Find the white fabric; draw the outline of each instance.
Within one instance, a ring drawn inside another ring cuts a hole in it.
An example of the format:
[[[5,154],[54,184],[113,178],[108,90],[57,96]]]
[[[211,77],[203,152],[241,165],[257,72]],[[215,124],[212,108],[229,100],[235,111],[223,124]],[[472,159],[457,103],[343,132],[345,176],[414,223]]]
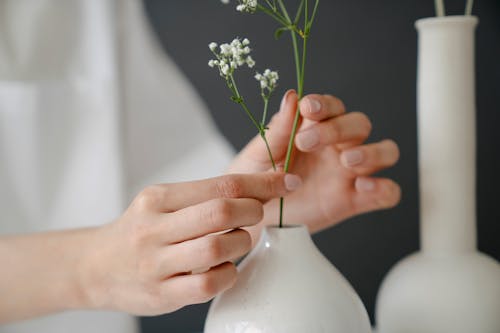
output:
[[[17,233],[95,225],[109,222],[120,214],[134,194],[147,184],[207,177],[221,172],[232,156],[232,150],[216,131],[200,99],[172,62],[164,55],[151,34],[140,3],[135,0],[0,0],[0,233]],[[76,311],[0,327],[0,333],[49,332],[134,333],[137,329],[134,317],[118,313]]]

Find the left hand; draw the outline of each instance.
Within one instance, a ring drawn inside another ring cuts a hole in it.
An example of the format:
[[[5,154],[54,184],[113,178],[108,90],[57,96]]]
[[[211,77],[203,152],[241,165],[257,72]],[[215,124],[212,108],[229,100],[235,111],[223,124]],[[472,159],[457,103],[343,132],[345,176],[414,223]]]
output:
[[[302,187],[285,198],[284,224],[306,224],[311,232],[316,232],[355,215],[371,211],[393,207],[399,202],[401,193],[399,185],[390,179],[373,177],[372,174],[395,164],[400,156],[397,144],[391,139],[369,144],[363,144],[371,132],[371,123],[367,116],[358,112],[346,113],[345,107],[341,100],[330,95],[310,94],[298,101],[296,92],[290,89],[283,98],[280,109],[270,122],[267,137],[277,165],[283,167],[287,147],[298,102],[302,119],[295,140],[295,149],[289,172],[299,175],[303,181]],[[239,154],[229,168],[229,172],[261,172],[272,168],[264,143],[260,136],[256,136]],[[252,231],[253,236],[257,235],[263,224],[277,224],[279,215],[278,211],[279,201],[275,199],[266,204],[264,222]]]

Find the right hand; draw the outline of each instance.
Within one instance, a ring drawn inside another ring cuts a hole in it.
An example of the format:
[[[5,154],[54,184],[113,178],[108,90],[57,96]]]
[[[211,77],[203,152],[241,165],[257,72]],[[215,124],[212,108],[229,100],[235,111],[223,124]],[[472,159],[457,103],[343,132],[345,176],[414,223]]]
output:
[[[140,193],[121,217],[113,223],[97,229],[81,264],[83,293],[87,307],[92,308],[118,310],[140,315],[156,315],[174,311],[186,305],[207,302],[217,294],[229,288],[235,283],[237,271],[232,261],[246,254],[251,248],[251,238],[248,232],[239,228],[257,224],[263,218],[263,203],[273,198],[284,196],[301,184],[297,176],[276,172],[241,175],[235,174],[199,181],[151,186]],[[200,270],[206,270],[200,273],[192,273]]]

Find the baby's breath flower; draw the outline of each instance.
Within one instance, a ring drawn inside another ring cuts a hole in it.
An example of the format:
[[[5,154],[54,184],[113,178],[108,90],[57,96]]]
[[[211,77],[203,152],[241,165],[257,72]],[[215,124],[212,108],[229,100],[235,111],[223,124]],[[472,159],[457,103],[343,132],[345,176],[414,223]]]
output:
[[[238,10],[236,11],[244,12],[253,13],[256,11],[258,3],[257,0],[238,0],[239,3],[236,8]],[[229,4],[230,1],[228,0],[221,0],[221,2],[225,4]]]
[[[246,58],[246,62],[249,68],[253,68],[255,66],[255,62],[251,56],[249,56]]]
[[[270,69],[266,69],[262,74],[258,72],[256,73],[255,78],[260,84],[260,86],[263,91],[267,89],[268,93],[271,93],[276,87],[279,76],[277,72],[275,71],[271,71]]]
[[[239,0],[239,4],[240,3],[236,8],[238,11],[242,12],[246,12],[253,13],[256,11],[257,7],[257,0]]]
[[[216,57],[218,59],[213,59],[208,62],[209,67],[218,67],[220,75],[227,78],[237,68],[246,64],[250,68],[255,67],[255,62],[250,55],[251,50],[250,46],[250,41],[246,38],[242,41],[238,38],[236,38],[229,43],[224,43],[220,45],[214,42],[209,44],[209,48]]]
[[[215,51],[216,47],[217,49],[218,44],[214,42],[212,42],[209,44],[209,48],[212,52]]]

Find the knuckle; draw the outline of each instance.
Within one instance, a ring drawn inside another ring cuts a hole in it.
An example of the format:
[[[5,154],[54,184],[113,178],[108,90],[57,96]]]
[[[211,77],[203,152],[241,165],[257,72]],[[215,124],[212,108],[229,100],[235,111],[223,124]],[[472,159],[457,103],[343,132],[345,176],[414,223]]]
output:
[[[209,265],[215,263],[216,263],[223,257],[225,253],[221,238],[217,236],[208,237],[202,251],[205,260]]]
[[[252,202],[254,203],[255,207],[253,207],[251,211],[255,214],[256,221],[259,222],[264,218],[264,206],[261,202],[257,200],[253,200]]]
[[[198,277],[195,288],[200,298],[200,301],[204,302],[208,301],[214,297],[218,292],[218,285],[215,280],[211,274],[203,274]]]
[[[232,220],[233,214],[232,204],[226,199],[217,199],[213,200],[207,209],[204,218],[208,223],[215,227],[223,226],[227,224]]]
[[[160,312],[165,306],[165,301],[160,292],[157,287],[148,287],[145,292],[146,294],[145,300],[146,306],[146,308],[150,310],[148,312],[152,314],[156,314]]]
[[[233,264],[229,264],[231,265],[228,265],[227,273],[229,278],[229,282],[227,288],[229,288],[233,287],[237,280],[238,273],[237,270],[236,266]]]
[[[335,142],[342,141],[344,136],[344,130],[340,124],[339,123],[339,122],[334,119],[330,121],[330,130],[326,133],[328,142]]]
[[[218,195],[222,197],[229,198],[237,198],[241,197],[244,193],[244,185],[242,180],[240,176],[234,175],[230,175],[219,178],[216,183],[216,190]]]
[[[241,229],[238,230],[241,232],[241,239],[240,243],[242,247],[243,252],[246,253],[250,251],[252,247],[252,241],[250,233],[245,230]]]
[[[264,177],[263,186],[264,184],[264,189],[266,192],[267,193],[271,195],[277,194],[279,191],[279,187],[277,181],[278,178],[277,178],[275,174],[269,174]]]
[[[142,248],[146,245],[149,244],[154,234],[149,223],[139,221],[132,223],[132,224],[129,230],[129,234],[130,240],[132,244],[135,248]]]
[[[264,217],[264,207],[263,203],[256,199],[246,199],[245,208],[245,213],[247,217],[248,217],[250,221],[254,221],[256,223],[260,222]]]
[[[154,209],[163,199],[163,191],[160,185],[151,185],[142,190],[136,197],[134,201],[134,207],[142,211]]]
[[[148,260],[140,260],[137,264],[137,273],[139,277],[143,280],[147,280],[147,278],[152,270],[152,266],[150,261]]]

